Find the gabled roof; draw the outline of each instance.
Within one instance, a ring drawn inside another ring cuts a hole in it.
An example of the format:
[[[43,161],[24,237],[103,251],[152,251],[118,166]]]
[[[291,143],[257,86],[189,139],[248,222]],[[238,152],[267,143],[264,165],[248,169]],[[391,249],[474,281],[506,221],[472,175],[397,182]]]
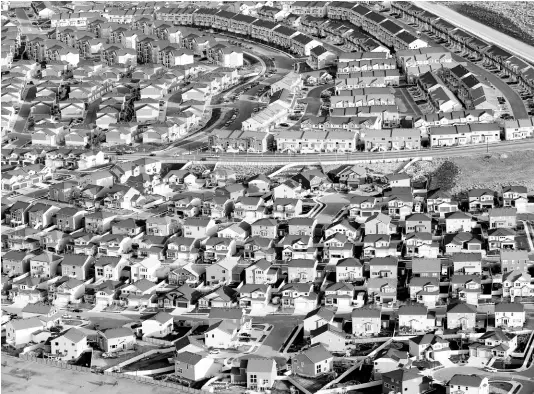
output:
[[[86,338],[87,338],[87,334],[76,328],[71,328],[62,335],[64,337],[74,343],[77,343],[81,341]]]
[[[186,352],[177,353],[174,358],[176,362],[177,361],[188,365],[195,365],[199,363],[203,358],[202,356],[188,351],[184,351]]]
[[[475,314],[475,316],[477,312],[476,307],[475,307],[469,304],[461,303],[459,303],[455,305],[449,305],[447,312],[448,313],[468,313]]]
[[[336,314],[332,311],[328,309],[323,307],[319,307],[310,312],[306,315],[305,319],[307,319],[314,316],[317,316],[327,321],[332,321],[335,315]]]
[[[271,371],[276,368],[276,364],[275,360],[267,358],[248,358],[247,370],[246,368],[247,373],[267,373]]]
[[[351,317],[354,318],[381,318],[381,310],[379,309],[365,308],[360,308],[356,309],[356,308],[352,310]]]
[[[437,258],[414,258],[412,262],[412,273],[438,272],[437,273],[441,272],[441,260]]]
[[[426,316],[428,311],[426,306],[421,304],[415,304],[411,305],[405,305],[400,307],[398,313],[399,316],[421,315]]]
[[[315,364],[323,361],[333,357],[333,355],[321,344],[316,344],[318,345],[313,345],[309,348],[301,353],[304,356],[308,358],[311,362]]]
[[[418,369],[416,368],[413,368],[409,369],[399,369],[387,372],[382,375],[385,376],[391,379],[392,380],[399,381],[403,381],[402,382],[420,378],[421,376]]]
[[[111,328],[101,332],[101,335],[108,339],[119,338],[129,336],[134,336],[134,335],[133,331],[129,328],[125,327],[120,327],[116,328]]]
[[[508,303],[502,302],[495,305],[495,312],[518,312],[522,313],[525,311],[524,306],[523,304],[517,303]]]
[[[353,257],[349,258],[340,259],[336,265],[336,267],[361,267],[363,266],[361,262],[357,259]]]
[[[310,330],[311,338],[316,337],[327,332],[330,332],[342,338],[346,338],[346,334],[335,327],[329,324],[325,324],[320,327],[314,330]]]
[[[168,321],[173,319],[173,316],[168,313],[164,312],[160,312],[148,319],[149,320],[153,320],[158,322],[162,324],[165,323],[169,322]]]

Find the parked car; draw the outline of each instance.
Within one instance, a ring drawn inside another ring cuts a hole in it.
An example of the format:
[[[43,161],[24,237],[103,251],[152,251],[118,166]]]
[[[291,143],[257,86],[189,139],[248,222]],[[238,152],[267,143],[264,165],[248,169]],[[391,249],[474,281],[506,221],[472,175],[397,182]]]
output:
[[[218,349],[214,349],[210,351],[209,354],[214,355],[220,354],[220,350]]]

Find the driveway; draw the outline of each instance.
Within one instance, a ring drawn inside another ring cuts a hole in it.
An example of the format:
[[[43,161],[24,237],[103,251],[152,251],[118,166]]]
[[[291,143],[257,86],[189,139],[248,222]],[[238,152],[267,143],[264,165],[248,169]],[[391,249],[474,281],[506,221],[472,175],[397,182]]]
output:
[[[267,357],[271,357],[280,356],[280,349],[295,327],[299,324],[302,319],[289,316],[282,317],[278,316],[268,316],[254,318],[254,323],[269,323],[273,325],[273,328],[261,346],[255,353],[255,354]]]
[[[473,367],[459,366],[454,366],[456,367],[445,368],[438,370],[433,374],[435,378],[443,382],[447,382],[456,374],[472,375],[485,376],[489,378],[490,382],[494,380],[496,381],[503,380],[512,380],[522,384],[522,389],[517,393],[522,394],[530,394],[534,393],[534,374],[532,370],[530,371],[530,375],[524,376],[520,374],[495,372],[495,373],[485,371],[481,369]]]
[[[479,37],[484,40],[498,45],[507,50],[522,57],[531,62],[534,62],[534,48],[531,46],[505,34],[461,14],[450,8],[445,5],[434,2],[421,1],[417,5],[424,10],[428,11]]]
[[[453,53],[451,54],[454,61],[464,64],[468,70],[486,79],[496,88],[500,90],[506,99],[513,114],[516,119],[524,118],[528,118],[528,113],[523,102],[518,94],[505,82],[494,74],[477,65],[472,63],[461,57]],[[401,19],[395,19],[395,22],[402,26],[406,30],[415,35],[417,30]],[[443,46],[435,42],[429,37],[425,35],[422,35],[423,38],[429,41],[430,45],[434,47],[439,46]],[[438,7],[447,8],[447,7],[432,3],[432,5],[427,4],[427,7]],[[473,21],[469,19],[472,23],[477,23]],[[518,52],[522,54],[527,52]],[[449,50],[445,46],[444,49]]]

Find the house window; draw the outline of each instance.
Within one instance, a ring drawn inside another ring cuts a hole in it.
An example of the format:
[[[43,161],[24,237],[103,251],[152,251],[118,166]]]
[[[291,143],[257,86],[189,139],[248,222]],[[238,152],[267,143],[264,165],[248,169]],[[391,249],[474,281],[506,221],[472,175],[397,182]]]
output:
[[[317,365],[316,368],[316,372],[317,374],[321,373],[321,365]]]
[[[250,375],[250,383],[252,384],[256,384],[257,382],[257,375]]]
[[[177,373],[182,373],[183,371],[183,369],[181,368],[177,368]]]

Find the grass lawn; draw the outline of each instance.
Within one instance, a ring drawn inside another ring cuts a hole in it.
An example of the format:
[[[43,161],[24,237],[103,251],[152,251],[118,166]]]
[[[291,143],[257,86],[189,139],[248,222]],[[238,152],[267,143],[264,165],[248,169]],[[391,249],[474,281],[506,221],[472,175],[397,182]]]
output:
[[[499,389],[507,391],[512,390],[510,389],[514,386],[510,383],[506,382],[490,382],[490,393],[492,392],[496,392],[492,389]]]

